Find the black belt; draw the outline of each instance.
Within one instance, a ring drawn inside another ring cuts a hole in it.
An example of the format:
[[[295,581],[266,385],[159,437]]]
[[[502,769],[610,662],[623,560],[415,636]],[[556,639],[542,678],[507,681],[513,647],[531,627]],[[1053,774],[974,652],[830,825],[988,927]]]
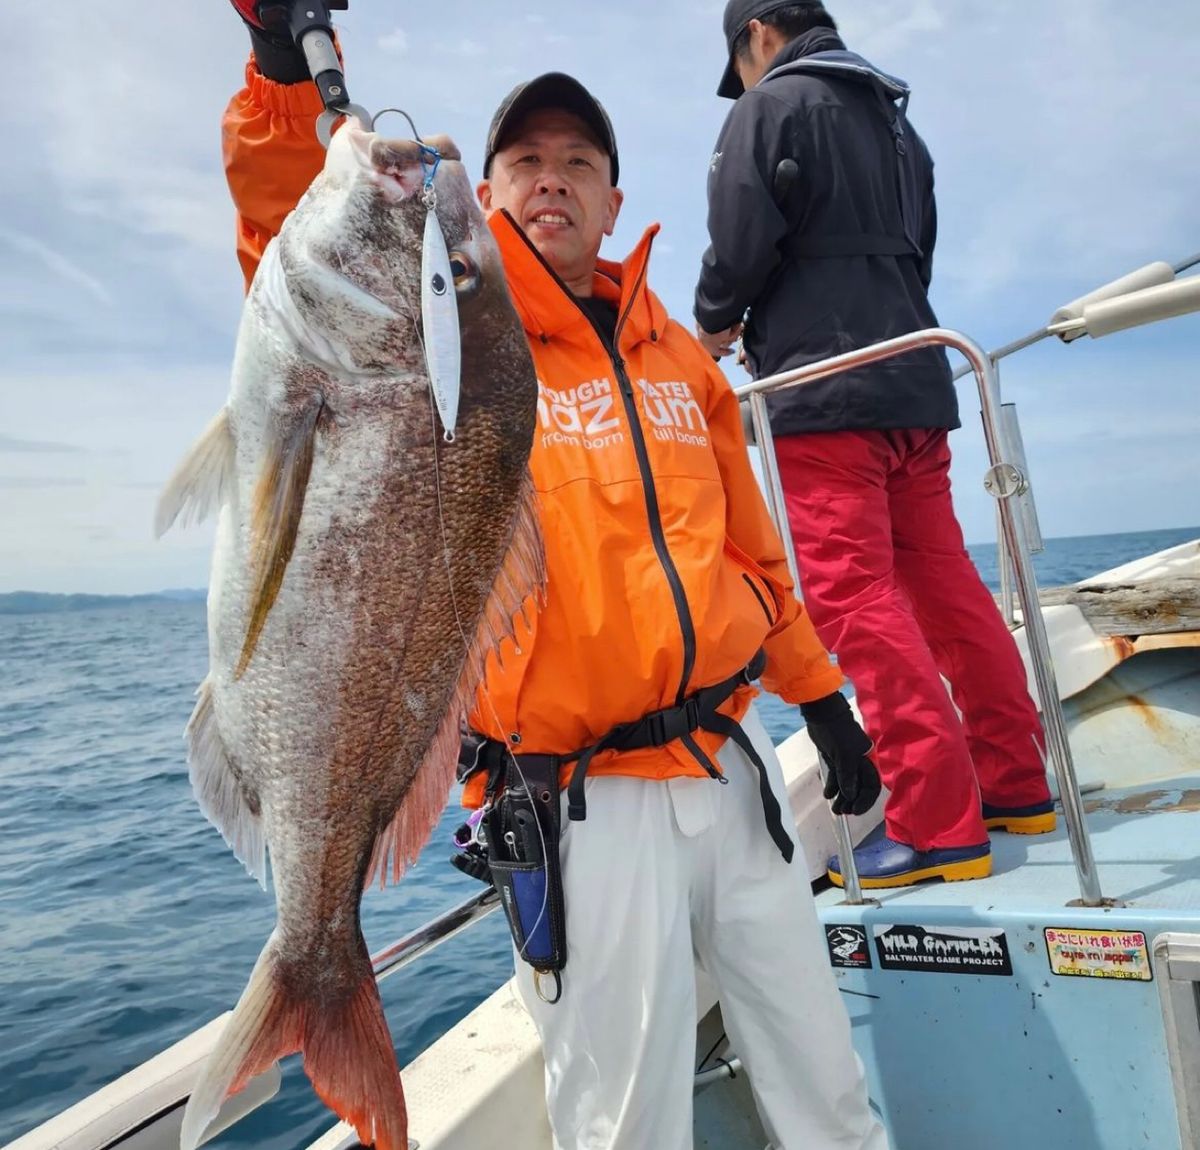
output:
[[[585,782],[588,769],[596,754],[604,750],[628,751],[662,746],[680,739],[711,776],[723,780],[721,774],[691,737],[697,729],[733,740],[758,770],[759,786],[768,832],[787,863],[792,861],[795,840],[784,829],[780,806],[770,785],[766,766],[741,724],[717,711],[740,686],[751,683],[761,675],[765,665],[765,654],[761,649],[745,668],[720,683],[697,691],[680,705],[651,712],[637,720],[614,727],[594,744],[568,755],[517,754],[513,756],[521,766],[527,763],[543,774],[549,768],[556,778],[560,768],[575,762],[568,788],[568,816],[573,822],[586,820]],[[480,765],[486,762],[496,763],[501,754],[506,759],[512,750],[489,740],[485,745]]]

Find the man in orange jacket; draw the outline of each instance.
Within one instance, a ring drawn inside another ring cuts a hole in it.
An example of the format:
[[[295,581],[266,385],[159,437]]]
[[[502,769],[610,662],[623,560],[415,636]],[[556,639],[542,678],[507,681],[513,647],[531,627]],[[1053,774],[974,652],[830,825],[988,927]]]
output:
[[[729,1035],[750,1076],[764,1123],[776,1146],[790,1150],[884,1150],[887,1137],[873,1117],[804,874],[788,865],[796,843],[778,761],[752,706],[756,672],[770,690],[801,707],[829,762],[835,810],[865,811],[880,792],[867,741],[838,689],[842,682],[790,587],[783,551],[750,467],[735,397],[724,376],[646,286],[653,227],[622,265],[598,259],[601,242],[613,230],[621,204],[615,136],[604,109],[575,79],[551,73],[519,86],[500,106],[489,133],[480,198],[502,254],[510,293],[527,334],[539,380],[538,425],[530,461],[546,546],[547,598],[517,629],[516,644],[488,662],[472,723],[506,759],[550,761],[571,799],[560,845],[569,961],[554,1006],[539,997],[529,968],[519,961],[517,978],[544,1045],[550,1120],[558,1147],[676,1150],[690,1147],[696,959],[718,985]],[[256,0],[232,0],[250,28],[254,56],[223,123],[226,169],[239,214],[238,251],[248,282],[265,247],[324,162],[312,125],[323,105],[296,48],[261,28]],[[481,772],[467,782],[465,802],[479,804],[487,781]]]

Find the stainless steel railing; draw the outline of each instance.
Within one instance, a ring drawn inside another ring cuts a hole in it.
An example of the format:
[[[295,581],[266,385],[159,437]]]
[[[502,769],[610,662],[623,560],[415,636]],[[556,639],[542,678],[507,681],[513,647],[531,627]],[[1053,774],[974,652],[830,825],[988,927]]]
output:
[[[925,347],[941,346],[957,350],[965,356],[977,379],[984,430],[991,465],[985,477],[985,486],[997,501],[1002,535],[1017,586],[1050,758],[1054,766],[1083,906],[1104,906],[1064,719],[1027,538],[1025,517],[1018,512],[1016,500],[1029,488],[1025,473],[1014,457],[1004,433],[995,362],[976,343],[961,333],[939,328],[917,332],[762,379],[735,389],[738,397],[750,403],[768,491],[768,502],[785,547],[794,582],[799,587],[798,573],[765,403],[766,394],[816,381]],[[848,902],[861,901],[860,884],[854,870],[848,822],[844,818],[837,820],[840,859]]]
[[[500,907],[500,900],[495,888],[489,887],[433,919],[374,954],[371,959],[376,979],[381,980],[397,972],[470,927]]]

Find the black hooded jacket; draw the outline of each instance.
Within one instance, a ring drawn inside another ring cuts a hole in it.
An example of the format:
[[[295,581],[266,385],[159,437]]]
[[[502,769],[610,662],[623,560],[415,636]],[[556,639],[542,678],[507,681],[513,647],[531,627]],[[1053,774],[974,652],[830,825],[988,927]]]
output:
[[[932,160],[926,146],[904,117],[908,88],[850,52],[832,30],[816,29],[793,40],[777,57],[768,76],[737,100],[723,128],[711,166],[708,186],[710,239],[696,293],[695,316],[703,329],[714,332],[730,328],[750,309],[743,345],[757,378],[938,324],[927,296],[937,229]],[[944,351],[928,349],[788,391],[768,401],[775,434],[857,429],[952,428],[959,426],[957,399]]]

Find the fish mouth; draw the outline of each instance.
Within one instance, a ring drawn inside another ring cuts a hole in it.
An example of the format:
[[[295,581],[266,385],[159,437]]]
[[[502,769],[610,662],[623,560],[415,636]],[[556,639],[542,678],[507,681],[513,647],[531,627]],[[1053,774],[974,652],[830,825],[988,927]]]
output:
[[[346,136],[354,161],[391,198],[401,200],[414,198],[423,190],[429,173],[437,163],[461,161],[461,154],[449,136],[439,135],[427,138],[420,142],[411,139],[391,138],[368,131],[353,121],[348,121],[337,134]]]

